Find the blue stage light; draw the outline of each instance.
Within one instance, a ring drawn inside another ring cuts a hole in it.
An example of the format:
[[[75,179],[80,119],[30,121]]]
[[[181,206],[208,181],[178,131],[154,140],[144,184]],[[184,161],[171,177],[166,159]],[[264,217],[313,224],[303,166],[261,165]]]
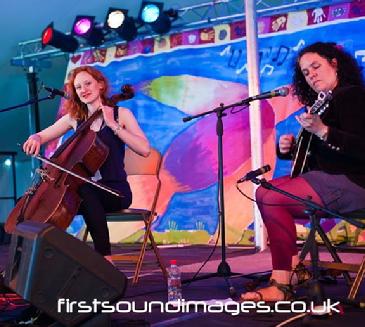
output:
[[[150,26],[153,31],[159,34],[163,34],[169,32],[171,28],[171,21],[176,20],[178,16],[177,11],[172,9],[163,12],[163,3],[159,2],[151,1],[143,1],[140,10],[138,18],[140,23],[145,24]]]
[[[153,23],[157,21],[160,16],[162,8],[162,4],[158,3],[146,3],[144,7],[142,7],[141,12],[141,20],[145,23]]]

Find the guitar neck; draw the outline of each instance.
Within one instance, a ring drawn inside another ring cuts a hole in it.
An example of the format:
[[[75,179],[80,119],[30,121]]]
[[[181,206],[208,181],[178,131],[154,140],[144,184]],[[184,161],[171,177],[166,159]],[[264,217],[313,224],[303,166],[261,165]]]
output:
[[[295,148],[293,163],[290,177],[295,177],[303,173],[306,167],[311,143],[313,136],[313,134],[307,131],[301,126],[297,139],[296,150]],[[311,114],[316,114],[321,115],[328,107],[329,102],[332,98],[332,93],[330,90],[328,93],[320,92],[316,101],[308,111]]]

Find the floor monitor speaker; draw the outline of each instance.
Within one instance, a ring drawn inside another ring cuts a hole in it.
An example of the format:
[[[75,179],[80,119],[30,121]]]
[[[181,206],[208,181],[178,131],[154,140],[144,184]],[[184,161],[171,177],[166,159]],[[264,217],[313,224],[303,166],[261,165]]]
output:
[[[110,306],[124,295],[127,283],[127,277],[92,249],[88,245],[63,231],[49,224],[28,221],[18,224],[12,236],[9,251],[9,257],[5,272],[5,285],[61,324],[68,326],[74,326],[95,317],[94,306],[100,310],[102,303]]]

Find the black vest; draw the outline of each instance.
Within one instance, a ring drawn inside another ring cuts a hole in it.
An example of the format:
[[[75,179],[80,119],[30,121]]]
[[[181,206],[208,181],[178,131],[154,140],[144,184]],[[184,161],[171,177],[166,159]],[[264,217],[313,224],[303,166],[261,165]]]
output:
[[[102,142],[109,148],[109,153],[107,158],[99,170],[102,179],[97,181],[102,184],[108,186],[120,191],[124,194],[130,193],[130,188],[127,179],[126,173],[124,169],[125,144],[119,137],[115,135],[113,131],[103,123],[100,129],[97,133],[97,135]],[[116,105],[114,108],[114,117],[117,122],[118,120],[118,108]],[[77,122],[77,127],[79,126],[81,122]]]

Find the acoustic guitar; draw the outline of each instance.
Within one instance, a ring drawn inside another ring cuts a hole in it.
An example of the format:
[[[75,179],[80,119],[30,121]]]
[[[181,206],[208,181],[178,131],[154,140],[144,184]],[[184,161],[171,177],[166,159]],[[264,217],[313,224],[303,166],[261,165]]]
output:
[[[313,137],[313,133],[309,132],[302,127],[299,132],[296,141],[293,154],[293,163],[290,176],[295,177],[301,174],[306,171],[308,158],[310,154],[310,147]],[[332,98],[332,91],[326,92],[320,92],[315,102],[312,106],[308,111],[309,113],[314,114],[322,115],[327,109],[329,105],[329,102]]]

